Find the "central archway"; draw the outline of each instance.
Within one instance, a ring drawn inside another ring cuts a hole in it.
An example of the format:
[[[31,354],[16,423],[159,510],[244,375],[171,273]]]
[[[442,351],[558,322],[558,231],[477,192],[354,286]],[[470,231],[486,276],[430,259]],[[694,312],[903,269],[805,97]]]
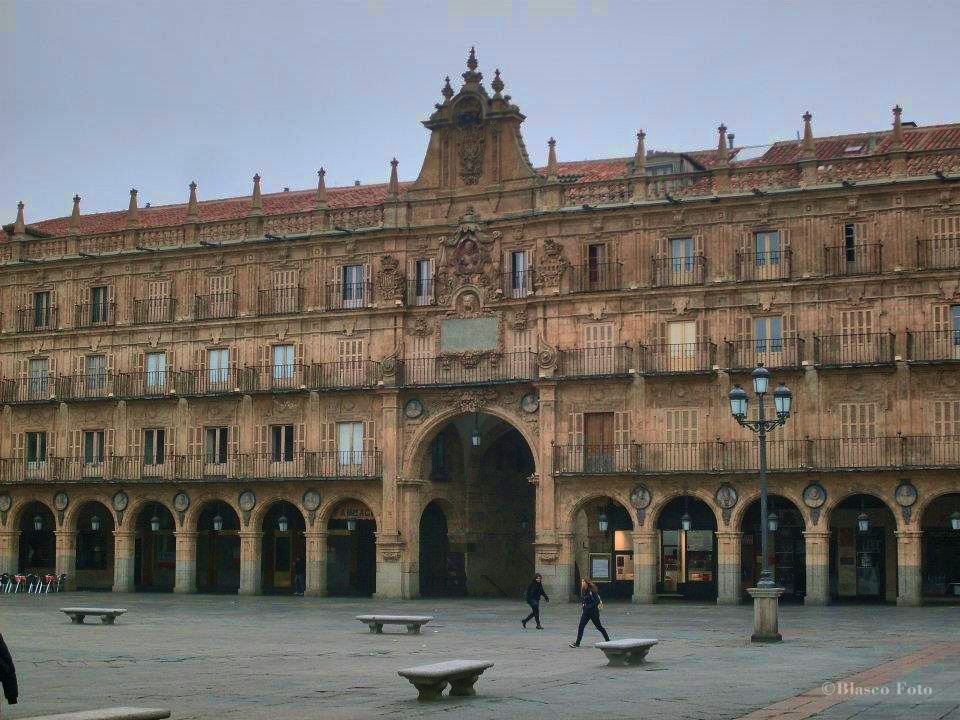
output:
[[[506,419],[488,412],[450,414],[423,440],[416,473],[429,484],[419,516],[413,519],[419,528],[418,591],[423,595],[520,598],[534,573],[535,489],[528,479],[537,470],[534,455],[524,434]]]

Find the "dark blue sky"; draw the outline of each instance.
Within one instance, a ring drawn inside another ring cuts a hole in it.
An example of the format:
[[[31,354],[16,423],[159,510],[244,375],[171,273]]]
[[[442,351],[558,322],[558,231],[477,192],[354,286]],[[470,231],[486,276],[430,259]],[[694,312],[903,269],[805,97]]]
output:
[[[129,188],[138,187],[142,203],[185,202],[190,180],[197,179],[201,199],[249,194],[253,172],[262,173],[265,192],[314,186],[318,166],[328,168],[327,185],[386,181],[391,157],[399,158],[401,180],[416,177],[428,136],[419,123],[429,115],[447,73],[458,82],[468,47],[475,43],[486,86],[500,67],[509,92],[528,117],[523,133],[535,164],[545,162],[547,137],[556,135],[560,160],[632,154],[637,127],[646,128],[648,149],[711,148],[721,120],[736,134],[737,144],[759,144],[796,136],[804,110],[811,109],[817,135],[888,127],[893,103],[904,105],[904,118],[926,124],[960,120],[959,44],[960,2],[819,2],[545,2],[355,3],[143,0],[63,2],[0,0],[0,87],[2,103],[0,222],[13,221],[17,199],[26,201],[28,221],[69,214],[73,194],[80,193],[84,212],[126,208]]]

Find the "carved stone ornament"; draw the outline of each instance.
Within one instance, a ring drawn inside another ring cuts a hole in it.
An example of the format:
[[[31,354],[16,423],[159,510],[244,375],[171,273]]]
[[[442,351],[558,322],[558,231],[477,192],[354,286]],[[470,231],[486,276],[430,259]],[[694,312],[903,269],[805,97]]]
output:
[[[253,491],[247,491],[241,492],[238,498],[238,504],[241,510],[245,512],[248,512],[252,510],[256,503],[256,496]]]
[[[908,479],[902,479],[894,491],[894,499],[900,507],[905,523],[909,524],[912,512],[912,507],[916,502],[918,498],[918,492],[915,486]]]
[[[497,398],[497,392],[490,388],[483,388],[474,390],[459,390],[449,391],[444,394],[444,403],[449,407],[455,408],[461,413],[479,412],[486,406],[494,403]]]
[[[529,326],[529,321],[528,314],[526,309],[521,309],[514,312],[510,324],[511,328],[516,331],[521,331],[526,330]]]
[[[188,495],[184,492],[179,492],[174,497],[172,502],[174,509],[180,513],[186,512],[190,505],[190,500]]]
[[[535,393],[526,393],[520,400],[520,408],[523,412],[528,414],[535,413],[539,410],[540,405],[539,396]]]
[[[652,500],[652,494],[645,484],[639,484],[634,487],[630,494],[630,502],[633,507],[638,510],[645,510],[650,504]]]
[[[9,511],[12,506],[12,499],[9,493],[0,493],[0,512],[5,512]]]
[[[537,290],[546,288],[559,290],[560,285],[563,274],[569,264],[563,254],[563,246],[548,237],[544,242],[544,252],[537,266],[534,275],[534,286]]]
[[[415,419],[420,417],[423,415],[424,409],[423,403],[418,399],[414,398],[407,401],[404,407],[404,414],[407,419]]]
[[[400,261],[391,255],[387,254],[382,256],[381,261],[381,268],[378,274],[377,279],[381,298],[403,301],[405,293],[405,279],[403,274],[400,269]]]
[[[482,113],[479,100],[471,97],[463,100],[456,109],[455,121],[456,125],[455,136],[456,147],[459,164],[459,172],[461,180],[467,185],[476,185],[479,181],[483,174],[483,164],[485,145],[485,132],[482,122]]]
[[[810,483],[804,490],[802,496],[804,504],[810,508],[821,508],[825,503],[827,499],[827,493],[823,486],[818,483]]]
[[[124,511],[128,507],[129,499],[125,492],[119,491],[112,496],[112,505],[114,510],[119,513]]]
[[[428,337],[433,335],[435,331],[435,326],[426,317],[420,316],[415,319],[411,334],[418,337]]]
[[[499,231],[488,233],[482,231],[479,219],[472,207],[468,207],[461,219],[456,235],[440,237],[440,254],[436,281],[438,304],[449,304],[457,289],[465,285],[472,285],[480,289],[486,301],[494,300],[499,286],[500,263],[495,261],[492,253],[493,245],[502,236]]]
[[[319,508],[321,500],[321,496],[319,492],[315,490],[309,490],[304,493],[302,500],[303,507],[309,512],[314,512]]]
[[[545,339],[541,336],[539,341],[538,364],[540,368],[547,369],[551,369],[556,367],[558,358],[558,353],[556,348],[548,344]]]
[[[723,482],[716,492],[715,496],[715,500],[718,506],[725,510],[732,509],[736,504],[738,500],[738,494],[735,488],[731,485]]]
[[[54,507],[57,511],[62,512],[66,509],[69,503],[69,498],[66,492],[59,492],[54,495],[53,501]]]

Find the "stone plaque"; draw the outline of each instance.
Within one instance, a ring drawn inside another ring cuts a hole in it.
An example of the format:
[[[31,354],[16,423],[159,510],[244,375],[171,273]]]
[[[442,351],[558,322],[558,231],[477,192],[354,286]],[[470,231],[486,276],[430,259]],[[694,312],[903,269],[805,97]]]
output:
[[[494,350],[499,348],[499,321],[496,316],[474,318],[456,319],[444,319],[441,324],[441,352],[449,353]]]

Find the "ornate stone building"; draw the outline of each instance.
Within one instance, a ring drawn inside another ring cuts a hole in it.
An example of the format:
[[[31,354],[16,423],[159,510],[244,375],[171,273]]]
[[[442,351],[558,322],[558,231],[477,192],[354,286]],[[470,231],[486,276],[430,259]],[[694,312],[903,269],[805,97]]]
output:
[[[641,131],[634,157],[560,163],[552,138],[546,168],[532,167],[521,132],[524,117],[497,72],[486,90],[472,52],[458,92],[447,82],[428,121],[429,145],[417,180],[400,184],[394,160],[388,184],[326,189],[322,169],[316,190],[262,194],[256,175],[251,197],[199,202],[195,183],[186,205],[139,208],[135,189],[126,212],[84,215],[75,196],[72,216],[28,224],[21,210],[1,242],[0,570],[65,574],[76,588],[288,592],[300,557],[305,561],[307,594],[516,596],[534,570],[543,573],[549,593],[563,596],[584,576],[600,581],[603,593],[649,603],[661,595],[738,602],[758,571],[757,444],[730,416],[726,393],[760,361],[793,390],[795,413],[770,439],[774,566],[787,595],[814,604],[855,597],[915,604],[960,592],[960,354],[960,125],[919,127],[894,112],[893,129],[817,139],[805,114],[802,140],[775,142],[760,153],[730,146],[722,124],[713,151],[646,152]]]

